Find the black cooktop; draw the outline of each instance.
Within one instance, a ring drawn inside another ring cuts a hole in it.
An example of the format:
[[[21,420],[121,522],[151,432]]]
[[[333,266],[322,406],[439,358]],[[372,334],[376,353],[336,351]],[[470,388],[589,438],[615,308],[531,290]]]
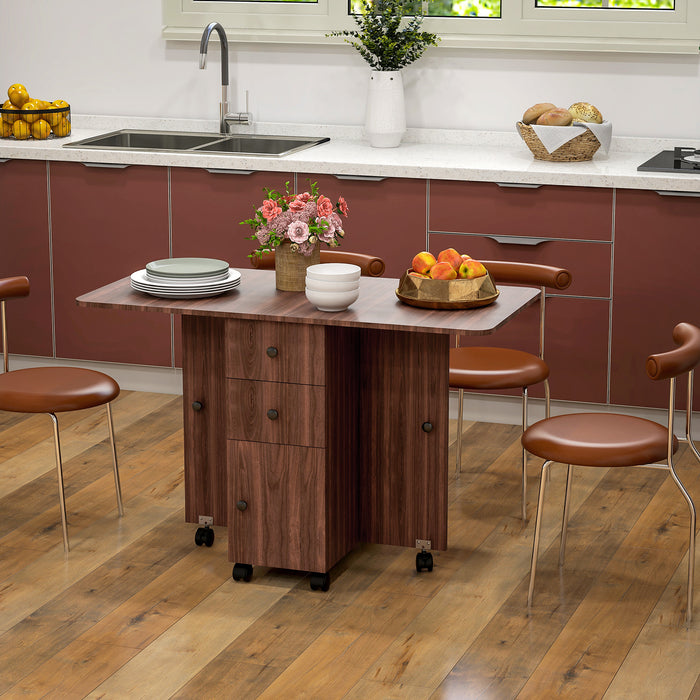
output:
[[[700,174],[700,150],[690,147],[677,147],[672,150],[666,150],[659,153],[638,167],[637,171],[689,173],[694,174]]]

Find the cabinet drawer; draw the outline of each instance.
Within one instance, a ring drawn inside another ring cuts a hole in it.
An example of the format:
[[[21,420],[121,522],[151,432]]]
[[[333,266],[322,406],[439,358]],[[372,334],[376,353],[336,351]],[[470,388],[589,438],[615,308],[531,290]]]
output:
[[[226,437],[230,439],[320,447],[326,446],[325,408],[325,388],[320,386],[228,379],[226,393],[227,417]]]
[[[612,241],[613,195],[612,189],[545,185],[537,188],[504,186],[489,182],[430,181],[430,208],[429,229],[433,231],[490,234],[500,235]]]
[[[558,295],[599,297],[609,299],[610,295],[611,244],[604,242],[546,240],[536,245],[503,244],[485,236],[454,234],[431,234],[429,239],[431,252],[435,254],[447,247],[453,247],[461,253],[466,253],[477,259],[536,263],[567,268],[572,274],[572,283],[568,289],[554,292]]]
[[[325,385],[325,335],[323,327],[299,324],[236,320],[228,320],[226,328],[226,376],[233,378]]]

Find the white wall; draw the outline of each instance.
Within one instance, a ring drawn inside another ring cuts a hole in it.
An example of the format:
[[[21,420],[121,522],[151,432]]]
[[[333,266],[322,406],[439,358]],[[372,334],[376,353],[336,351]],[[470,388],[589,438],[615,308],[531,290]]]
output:
[[[31,93],[44,99],[67,99],[76,114],[118,115],[218,119],[220,68],[218,44],[212,43],[207,70],[198,69],[198,43],[166,41],[161,37],[161,4],[155,0],[119,0],[111,3],[90,1],[0,0],[0,91],[17,81],[25,84]],[[565,106],[578,100],[594,102],[614,124],[615,134],[622,136],[656,136],[700,139],[700,62],[697,56],[505,51],[470,51],[435,48],[405,72],[408,126],[509,131],[527,106],[547,100]],[[242,109],[243,89],[250,90],[250,109],[256,121],[360,125],[364,118],[367,66],[350,46],[231,45],[230,61],[232,108]]]

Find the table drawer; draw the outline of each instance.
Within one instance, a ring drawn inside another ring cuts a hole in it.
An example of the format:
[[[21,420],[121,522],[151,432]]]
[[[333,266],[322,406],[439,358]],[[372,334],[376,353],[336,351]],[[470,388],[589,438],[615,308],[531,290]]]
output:
[[[612,241],[613,204],[613,189],[549,185],[537,186],[502,186],[491,182],[430,181],[430,209],[429,230],[434,231],[519,236]]]
[[[604,242],[543,240],[536,245],[519,245],[516,238],[513,242],[500,242],[486,236],[454,234],[430,234],[430,251],[435,254],[448,247],[453,247],[461,253],[466,253],[477,259],[535,263],[567,268],[572,274],[572,283],[566,290],[549,292],[557,295],[598,297],[607,299],[611,297],[610,276],[612,248],[611,244]]]
[[[320,386],[228,379],[226,390],[227,419],[226,435],[228,439],[317,447],[326,447],[325,406],[325,388]]]
[[[325,333],[323,327],[303,324],[239,320],[228,320],[226,326],[226,376],[233,378],[325,385]]]

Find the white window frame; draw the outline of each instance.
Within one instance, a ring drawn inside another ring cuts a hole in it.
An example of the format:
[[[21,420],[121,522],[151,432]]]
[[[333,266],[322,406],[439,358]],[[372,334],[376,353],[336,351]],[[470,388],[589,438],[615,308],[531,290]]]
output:
[[[444,47],[630,52],[647,53],[698,54],[700,47],[700,0],[676,0],[675,10],[650,10],[535,7],[534,0],[502,0],[502,18],[426,18],[422,27],[438,34]],[[341,43],[342,39],[325,37],[328,31],[356,28],[353,19],[347,15],[347,0],[320,0],[316,3],[248,2],[219,2],[188,0],[163,0],[164,34],[165,39],[199,40],[204,27],[211,21],[221,21],[231,41],[318,44]]]

